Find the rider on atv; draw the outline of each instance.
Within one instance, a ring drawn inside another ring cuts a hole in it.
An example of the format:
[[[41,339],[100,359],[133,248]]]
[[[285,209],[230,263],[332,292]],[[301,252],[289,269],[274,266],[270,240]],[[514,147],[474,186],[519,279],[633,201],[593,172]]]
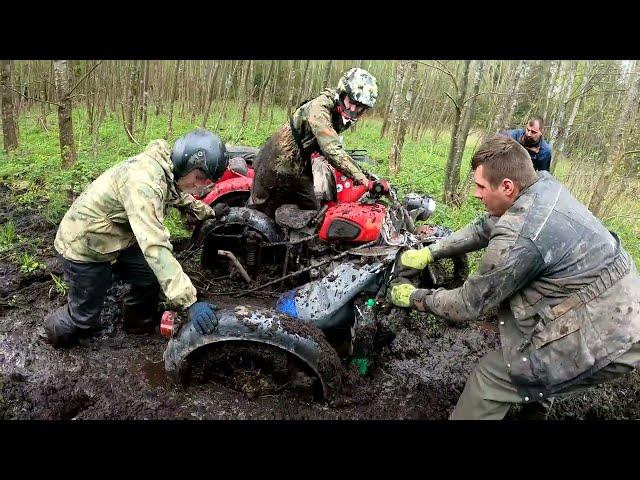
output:
[[[337,89],[326,88],[319,96],[300,105],[287,124],[283,125],[260,150],[254,161],[255,175],[251,191],[250,206],[273,218],[278,207],[284,204],[296,204],[303,210],[319,210],[319,202],[315,192],[312,163],[322,161],[322,156],[357,184],[367,185],[368,189],[380,192],[388,191],[388,183],[383,180],[371,181],[363,172],[344,149],[338,134],[348,128],[375,104],[378,95],[376,78],[361,68],[352,68],[340,80]]]

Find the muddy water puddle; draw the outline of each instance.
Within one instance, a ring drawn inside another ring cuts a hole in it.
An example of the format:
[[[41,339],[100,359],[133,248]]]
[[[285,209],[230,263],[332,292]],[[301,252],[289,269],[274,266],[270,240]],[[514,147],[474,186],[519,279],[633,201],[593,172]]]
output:
[[[140,370],[148,384],[152,387],[166,387],[170,384],[170,380],[166,373],[164,366],[164,360],[154,361],[145,360]]]

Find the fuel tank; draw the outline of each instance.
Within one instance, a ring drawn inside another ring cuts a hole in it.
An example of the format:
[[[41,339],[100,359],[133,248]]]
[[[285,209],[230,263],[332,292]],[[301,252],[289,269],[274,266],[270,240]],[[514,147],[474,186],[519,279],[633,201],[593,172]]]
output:
[[[329,207],[325,215],[319,234],[321,239],[327,241],[348,241],[356,243],[365,243],[378,239],[387,210],[385,206],[380,204],[370,205],[357,203],[342,203]]]

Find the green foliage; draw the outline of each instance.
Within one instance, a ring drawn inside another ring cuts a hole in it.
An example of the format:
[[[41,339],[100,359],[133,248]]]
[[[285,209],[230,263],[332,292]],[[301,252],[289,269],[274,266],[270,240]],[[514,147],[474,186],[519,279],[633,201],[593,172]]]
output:
[[[54,285],[53,287],[58,294],[62,296],[66,296],[67,294],[68,288],[66,284],[63,279],[52,273],[49,275],[51,275]]]
[[[20,256],[20,271],[26,274],[30,274],[34,272],[39,269],[43,269],[47,267],[39,262],[27,252],[23,252]]]
[[[18,241],[18,237],[16,232],[15,223],[11,220],[1,226],[0,227],[0,252],[5,251],[11,248]]]
[[[174,208],[170,208],[164,220],[164,224],[169,231],[171,238],[174,239],[188,238],[191,236],[191,232],[186,229],[184,221],[179,211]]]
[[[139,153],[150,140],[164,137],[170,144],[186,132],[199,126],[201,118],[198,114],[192,123],[190,115],[180,118],[180,107],[175,105],[172,138],[167,138],[168,113],[149,116],[146,131],[139,131],[139,124],[133,134],[140,145],[131,142],[124,131],[120,115],[107,113],[96,135],[88,135],[86,112],[81,108],[74,109],[74,127],[76,134],[78,157],[77,163],[67,170],[63,170],[58,141],[58,131],[53,120],[47,133],[40,127],[35,113],[27,113],[20,118],[20,147],[9,154],[0,151],[0,180],[10,183],[17,179],[26,182],[27,187],[13,193],[16,203],[38,207],[41,214],[52,224],[58,223],[73,200],[96,178],[107,169],[128,157]],[[391,181],[396,187],[400,196],[412,191],[431,194],[439,204],[429,222],[443,225],[454,230],[463,226],[484,211],[482,204],[472,197],[472,183],[462,186],[467,189],[467,201],[459,209],[442,204],[444,172],[450,145],[450,137],[447,131],[438,136],[427,130],[418,142],[407,136],[403,147],[401,169],[397,175],[390,175],[388,157],[391,146],[390,138],[380,138],[382,121],[374,111],[372,116],[364,119],[354,128],[344,132],[344,145],[350,149],[365,149],[376,164],[362,166]],[[206,127],[220,134],[227,143],[259,147],[287,119],[284,109],[275,106],[273,120],[270,124],[271,110],[265,106],[260,124],[257,129],[258,107],[255,103],[249,108],[247,125],[241,127],[241,112],[234,100],[229,102],[222,117],[223,102],[213,102]],[[640,266],[640,222],[632,222],[619,216],[605,221],[606,225],[619,234],[624,245]],[[186,238],[190,234],[178,212],[171,210],[164,222],[173,238]],[[477,145],[478,137],[470,135],[463,157],[461,179],[465,183],[470,165],[470,158]],[[561,180],[573,163],[573,159],[563,159],[556,174]],[[638,211],[637,198],[626,198],[630,211]],[[473,254],[471,268],[473,273],[480,254]]]

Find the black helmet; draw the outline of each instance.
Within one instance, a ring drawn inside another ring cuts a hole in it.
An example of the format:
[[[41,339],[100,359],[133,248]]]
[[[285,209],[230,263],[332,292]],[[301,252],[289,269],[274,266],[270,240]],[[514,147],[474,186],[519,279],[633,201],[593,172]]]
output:
[[[175,179],[177,180],[196,168],[204,171],[208,178],[215,181],[223,174],[227,167],[228,163],[228,157],[225,145],[219,136],[204,129],[199,128],[194,131],[188,133],[177,139],[172,149],[171,158]]]

